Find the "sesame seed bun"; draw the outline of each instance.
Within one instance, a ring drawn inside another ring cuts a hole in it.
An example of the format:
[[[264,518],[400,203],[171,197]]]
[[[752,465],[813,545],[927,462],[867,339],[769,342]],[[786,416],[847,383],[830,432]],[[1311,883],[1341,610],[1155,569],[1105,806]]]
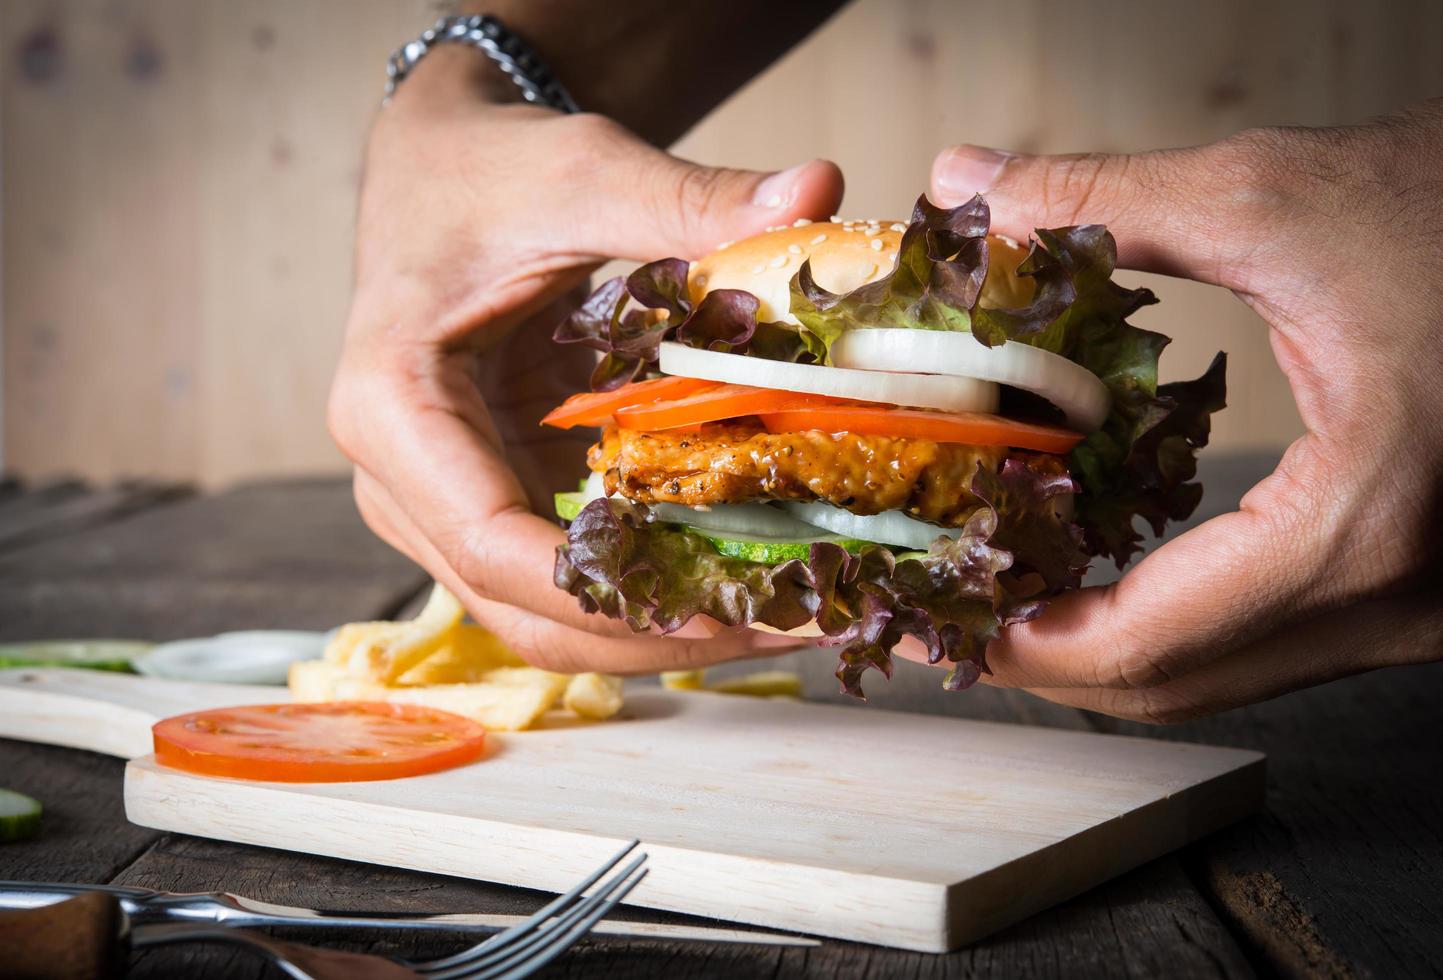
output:
[[[726,244],[690,265],[688,288],[693,302],[698,302],[708,292],[719,289],[740,289],[754,294],[760,302],[758,320],[798,324],[789,311],[790,282],[805,261],[810,260],[813,277],[820,287],[841,294],[888,275],[894,268],[905,222],[860,220],[808,223],[778,228],[744,240]],[[1016,269],[1027,253],[1016,242],[997,236],[988,236],[989,272],[982,291],[982,305],[991,308],[1023,306],[1031,299],[1033,288],[1032,280],[1016,276]]]

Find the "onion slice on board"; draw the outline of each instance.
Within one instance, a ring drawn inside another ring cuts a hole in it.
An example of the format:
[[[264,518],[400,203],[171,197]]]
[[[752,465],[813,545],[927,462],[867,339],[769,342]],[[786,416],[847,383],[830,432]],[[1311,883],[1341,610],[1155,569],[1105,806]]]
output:
[[[1007,342],[988,349],[970,333],[898,328],[876,328],[850,330],[835,341],[830,351],[833,362],[843,368],[889,374],[896,371],[924,369],[935,374],[981,379],[1022,389],[1045,398],[1065,413],[1069,426],[1085,433],[1100,429],[1110,409],[1110,394],[1105,384],[1085,368],[1057,354],[1017,342]]]
[[[671,340],[660,344],[660,368],[663,374],[749,386],[953,412],[995,413],[998,402],[998,386],[989,380],[957,376],[944,372],[914,373],[922,361],[904,367],[881,370],[857,370],[841,367],[801,364],[689,347]]]

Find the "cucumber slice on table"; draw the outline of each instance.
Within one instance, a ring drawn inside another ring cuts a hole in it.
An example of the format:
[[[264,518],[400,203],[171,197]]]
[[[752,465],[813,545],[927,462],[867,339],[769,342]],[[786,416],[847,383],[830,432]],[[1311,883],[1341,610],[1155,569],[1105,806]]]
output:
[[[39,802],[28,796],[11,790],[0,788],[0,841],[11,841],[32,837],[39,829],[42,808]]]
[[[58,640],[0,644],[0,669],[15,667],[74,667],[125,672],[130,672],[132,658],[150,649],[154,645],[146,642],[119,640]]]

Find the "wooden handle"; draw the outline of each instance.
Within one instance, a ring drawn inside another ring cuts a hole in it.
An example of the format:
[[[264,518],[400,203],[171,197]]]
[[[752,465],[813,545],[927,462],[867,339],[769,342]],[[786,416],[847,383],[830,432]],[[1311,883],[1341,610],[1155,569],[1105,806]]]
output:
[[[109,894],[92,892],[55,904],[34,909],[0,912],[0,962],[5,976],[14,980],[94,980],[121,976],[124,957],[121,933],[124,921],[117,899]]]

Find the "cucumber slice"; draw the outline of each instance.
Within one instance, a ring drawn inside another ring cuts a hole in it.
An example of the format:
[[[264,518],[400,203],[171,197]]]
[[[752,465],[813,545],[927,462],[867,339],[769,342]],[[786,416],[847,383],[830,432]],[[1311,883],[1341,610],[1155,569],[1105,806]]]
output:
[[[0,842],[20,840],[34,836],[39,829],[42,810],[41,804],[33,798],[11,790],[0,788]]]
[[[807,539],[770,537],[733,532],[720,534],[716,531],[683,524],[687,530],[704,538],[721,554],[729,557],[769,564],[776,564],[796,558],[805,559],[809,556],[811,542],[818,541],[835,543],[852,552],[857,552],[869,542],[834,534],[821,534]],[[593,498],[587,492],[563,492],[554,494],[554,505],[557,517],[567,521],[575,520],[581,510]]]
[[[857,552],[869,542],[833,535],[822,535],[806,540],[787,540],[750,535],[730,534],[723,537],[702,529],[687,527],[689,531],[705,538],[721,555],[767,564],[776,564],[794,559],[808,559],[812,542],[828,542],[837,544],[851,552]]]
[[[580,512],[589,501],[588,495],[583,492],[559,492],[554,494],[554,506],[557,517],[562,520],[568,521],[575,520]]]
[[[131,660],[154,646],[149,642],[114,640],[62,640],[0,644],[0,669],[15,667],[72,667],[127,672],[132,672]]]

